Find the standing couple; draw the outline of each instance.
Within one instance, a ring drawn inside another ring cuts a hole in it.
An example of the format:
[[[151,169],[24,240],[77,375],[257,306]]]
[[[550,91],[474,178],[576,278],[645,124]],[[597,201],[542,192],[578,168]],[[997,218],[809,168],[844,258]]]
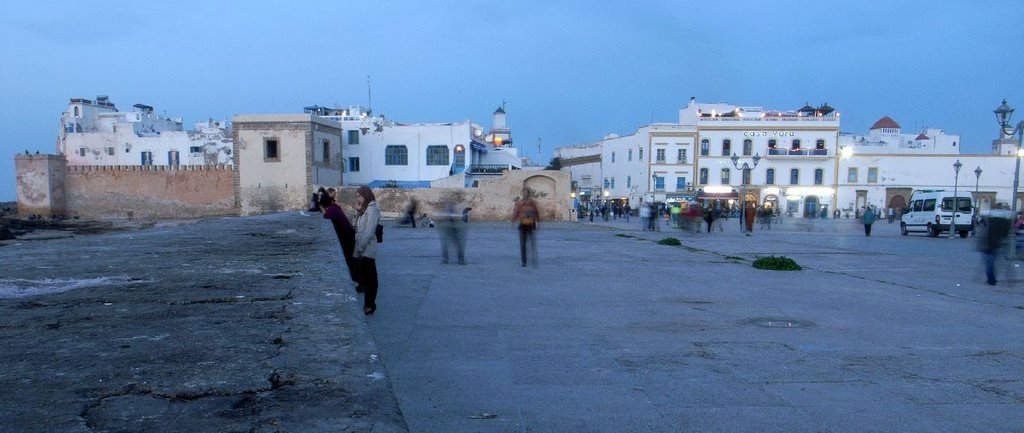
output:
[[[323,217],[331,221],[341,246],[343,256],[353,282],[357,284],[356,291],[364,294],[364,315],[372,315],[376,310],[376,299],[378,288],[378,279],[376,266],[377,242],[376,230],[380,220],[380,213],[373,193],[368,186],[360,186],[356,192],[356,216],[355,225],[351,224],[343,209],[328,194],[320,197],[320,207],[325,209]]]

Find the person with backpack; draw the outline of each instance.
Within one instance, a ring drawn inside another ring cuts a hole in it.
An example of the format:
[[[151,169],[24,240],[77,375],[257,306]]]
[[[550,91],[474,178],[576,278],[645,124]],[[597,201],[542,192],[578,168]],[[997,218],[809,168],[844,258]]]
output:
[[[539,209],[535,200],[531,197],[529,188],[523,188],[519,199],[515,205],[512,217],[513,224],[518,225],[520,244],[521,266],[527,267],[527,244],[529,244],[532,257],[532,263],[536,266],[538,262],[535,231],[537,230],[540,217],[539,214]]]

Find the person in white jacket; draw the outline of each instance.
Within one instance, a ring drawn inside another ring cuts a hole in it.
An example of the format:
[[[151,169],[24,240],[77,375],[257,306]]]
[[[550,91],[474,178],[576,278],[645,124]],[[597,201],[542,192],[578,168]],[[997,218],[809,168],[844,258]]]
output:
[[[353,256],[358,260],[359,276],[359,282],[364,290],[364,315],[372,315],[376,310],[376,299],[378,288],[378,278],[375,260],[377,252],[376,228],[380,221],[380,213],[376,203],[374,193],[366,186],[360,186],[356,192],[356,238]]]

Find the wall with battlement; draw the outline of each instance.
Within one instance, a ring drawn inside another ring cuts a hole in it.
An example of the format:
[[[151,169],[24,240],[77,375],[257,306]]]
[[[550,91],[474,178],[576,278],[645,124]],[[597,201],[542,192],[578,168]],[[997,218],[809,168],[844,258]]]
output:
[[[66,203],[65,215],[69,217],[77,216],[86,219],[165,219],[190,218],[236,214],[234,203],[234,170],[227,166],[68,166],[64,176],[64,187]]]

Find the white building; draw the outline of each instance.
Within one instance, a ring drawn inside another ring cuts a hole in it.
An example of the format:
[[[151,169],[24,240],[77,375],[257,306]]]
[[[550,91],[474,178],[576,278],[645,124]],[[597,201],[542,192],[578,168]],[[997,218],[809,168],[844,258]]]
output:
[[[992,154],[961,154],[960,135],[948,135],[940,129],[926,128],[918,133],[904,134],[899,124],[886,115],[874,124],[867,135],[844,134],[840,136],[839,180],[838,185],[840,209],[854,211],[870,205],[881,209],[902,209],[909,201],[912,191],[922,189],[942,189],[961,192],[976,199],[979,207],[985,211],[998,201],[1009,204],[1015,167],[1013,157],[1016,147],[1015,140],[995,140]],[[953,167],[958,160],[962,166],[958,174]],[[1018,210],[1021,203],[1018,197]]]
[[[697,203],[704,205],[737,206],[741,191],[748,202],[771,206],[785,205],[788,210],[799,214],[818,215],[822,209],[834,206],[836,173],[835,160],[839,131],[839,115],[827,104],[817,108],[805,107],[799,111],[777,111],[754,107],[699,103],[693,98],[680,112],[678,124],[654,124],[642,127],[629,136],[610,135],[598,143],[555,149],[564,169],[571,171],[581,197],[586,198],[587,186],[594,190],[593,178],[601,179],[596,188],[608,191],[607,198],[637,206],[646,201]],[[742,170],[743,163],[753,167],[755,156],[758,162],[753,170]],[[730,158],[737,156],[737,164]]]
[[[987,209],[997,202],[1010,203],[1017,141],[1007,136],[993,142],[993,154],[961,155],[960,137],[933,127],[905,135],[897,122],[887,116],[874,123],[866,135],[840,134],[840,114],[826,104],[819,107],[806,106],[796,111],[778,111],[755,107],[691,102],[681,110],[679,124],[648,124],[627,137],[610,134],[601,141],[555,149],[564,169],[571,172],[578,204],[592,203],[595,198],[629,204],[634,207],[645,201],[677,202],[735,206],[742,193],[748,202],[783,210],[796,216],[815,217],[853,214],[865,206],[902,209],[915,189],[954,189],[975,197],[980,208]],[[958,160],[962,166],[958,174],[953,167]],[[1017,206],[1020,210],[1023,201],[1018,193]],[[742,171],[743,164],[754,168]]]
[[[485,132],[481,126],[468,120],[450,123],[402,123],[373,115],[371,110],[357,106],[342,109],[313,106],[304,108],[306,112],[340,123],[345,132],[343,137],[344,185],[367,185],[371,187],[401,187],[406,188],[429,187],[432,182],[454,175],[465,174],[464,186],[472,186],[476,178],[500,175],[503,170],[520,169],[522,165],[517,149],[512,145],[510,129],[505,125],[505,111],[500,107],[494,114],[492,129]]]
[[[165,117],[154,113],[153,107],[142,104],[134,104],[132,112],[122,112],[105,96],[98,96],[95,101],[79,98],[71,99],[67,111],[61,114],[57,143],[57,152],[67,158],[69,165],[164,165],[169,166],[192,165],[233,165],[231,133],[228,122],[208,121],[197,123],[194,131],[185,131],[182,126],[182,119]]]

